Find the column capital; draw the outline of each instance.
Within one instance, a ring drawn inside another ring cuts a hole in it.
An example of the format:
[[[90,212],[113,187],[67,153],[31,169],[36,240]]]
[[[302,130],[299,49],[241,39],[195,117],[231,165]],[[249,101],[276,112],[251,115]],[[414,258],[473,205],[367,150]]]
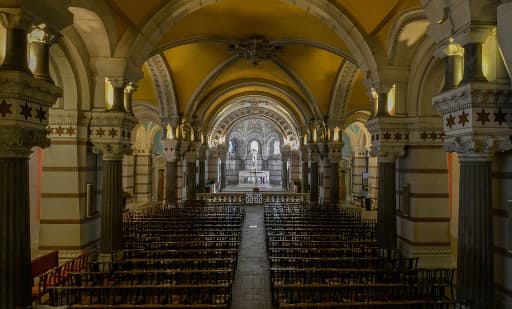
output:
[[[26,31],[28,31],[31,25],[31,18],[19,8],[0,8],[0,24],[7,29],[20,29]]]
[[[498,151],[505,151],[510,148],[510,137],[512,133],[512,91],[508,86],[488,83],[468,83],[455,89],[444,92],[432,99],[433,104],[439,112],[443,115],[444,145],[445,150],[459,153],[472,152],[494,153]]]
[[[491,161],[495,153],[500,152],[504,152],[512,149],[512,141],[510,137],[487,135],[489,136],[452,136],[445,138],[443,148],[448,152],[455,152],[458,154],[461,161]]]
[[[105,160],[121,160],[124,155],[132,154],[131,141],[131,134],[137,123],[137,119],[133,116],[127,113],[110,111],[108,112],[101,111],[99,112],[93,112],[90,126],[89,137],[94,145],[94,151],[99,154],[103,155]]]
[[[177,161],[178,157],[178,147],[179,141],[176,139],[162,139],[162,144],[167,162],[173,162]]]
[[[463,28],[453,35],[456,42],[463,46],[470,44],[483,44],[488,39],[489,35],[493,34],[495,30],[496,25],[484,25],[472,24],[468,24]]]
[[[342,142],[332,142],[328,143],[328,157],[330,161],[333,161],[337,162],[341,160],[342,156],[342,152],[343,146],[344,146]]]
[[[386,145],[372,145],[370,153],[372,156],[376,156],[378,158],[379,162],[394,162],[397,158],[405,155],[405,149],[404,145],[392,145],[394,146]]]
[[[366,122],[366,126],[368,129],[371,136],[372,147],[375,146],[398,146],[402,147],[409,143],[409,132],[407,126],[407,118],[403,117],[392,116],[390,117],[375,117],[370,119]]]
[[[440,44],[439,44],[437,48],[434,52],[434,56],[438,58],[442,59],[449,56],[463,56],[464,52],[463,47],[459,44],[458,43],[451,40],[450,40]]]
[[[33,146],[47,147],[50,143],[47,137],[48,113],[50,108],[61,94],[61,89],[51,84],[41,80],[36,79],[31,76],[20,71],[0,71],[0,128],[1,132],[0,145],[0,150],[1,156],[5,157],[12,156],[17,157],[24,152],[28,154]]]
[[[49,45],[53,44],[60,36],[60,34],[52,31],[44,24],[41,24],[37,25],[33,25],[30,27],[30,31],[28,34],[28,42],[30,43],[34,43],[36,42],[44,44]]]
[[[125,77],[119,76],[109,76],[105,78],[111,83],[112,87],[117,88],[121,88],[124,90],[127,85],[128,85],[129,81],[124,78]]]

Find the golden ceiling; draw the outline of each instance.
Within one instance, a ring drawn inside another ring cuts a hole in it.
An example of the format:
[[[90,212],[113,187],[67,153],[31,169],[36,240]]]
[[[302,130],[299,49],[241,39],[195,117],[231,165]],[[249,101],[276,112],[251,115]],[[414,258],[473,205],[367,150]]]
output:
[[[179,112],[184,113],[191,104],[209,97],[211,93],[227,85],[235,83],[239,80],[268,80],[292,91],[304,100],[317,104],[319,110],[325,116],[329,114],[329,107],[340,69],[347,59],[344,55],[351,59],[351,54],[343,40],[320,19],[299,8],[280,0],[221,0],[204,7],[179,20],[166,31],[158,43],[154,54],[161,53],[165,58],[174,84]],[[405,10],[420,6],[420,0],[331,0],[330,2],[351,19],[354,24],[369,42],[370,46],[384,50],[388,34],[395,17]],[[118,28],[129,27],[141,28],[168,1],[158,0],[107,0],[116,13],[116,24]],[[281,48],[270,60],[261,61],[256,66],[243,58],[226,63],[234,55],[228,51],[228,42],[239,42],[256,36],[268,42],[279,40]],[[346,111],[371,110],[367,92],[363,85],[361,71],[354,77]],[[143,80],[139,82],[139,88],[133,99],[158,104],[150,73],[145,65]],[[336,49],[339,53],[334,53],[310,44],[287,44],[288,40],[319,43],[323,46]],[[263,93],[271,93],[269,89],[258,89]],[[192,43],[185,41],[200,38]],[[239,90],[238,94],[243,95],[244,91]]]

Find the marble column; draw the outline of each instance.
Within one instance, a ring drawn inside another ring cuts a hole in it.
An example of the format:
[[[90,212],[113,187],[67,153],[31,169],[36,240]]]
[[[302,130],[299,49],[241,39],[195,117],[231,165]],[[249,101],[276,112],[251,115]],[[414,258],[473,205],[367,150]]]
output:
[[[201,193],[205,193],[206,191],[206,181],[205,177],[206,167],[205,160],[199,160],[198,167],[198,174],[199,172],[198,179],[198,192]]]
[[[461,55],[455,54],[453,55],[448,55],[444,57],[445,77],[445,81],[444,86],[442,91],[447,91],[453,89],[457,87],[460,80],[461,71],[462,73],[463,58]]]
[[[304,161],[302,161],[302,192],[304,193],[308,193],[310,188],[309,187],[308,174],[309,176],[308,161],[306,160]]]
[[[378,172],[379,176],[378,181],[379,192],[378,197],[378,205],[379,205],[377,217],[377,242],[379,246],[384,249],[396,249],[396,203],[395,180],[395,161],[379,160],[378,167]]]
[[[471,42],[464,45],[464,70],[463,77],[461,82],[462,84],[470,82],[487,82],[487,80],[483,74],[482,67],[482,43],[478,42]]]
[[[109,252],[121,249],[122,247],[122,214],[123,210],[122,183],[122,156],[103,156],[102,186],[101,224],[101,252]]]
[[[31,269],[29,183],[29,158],[32,147],[46,147],[50,144],[47,137],[48,111],[62,93],[60,89],[46,80],[33,78],[27,64],[27,32],[30,22],[22,12],[15,14],[0,11],[0,21],[5,30],[5,54],[0,70],[0,111],[0,170],[0,308],[12,309],[31,308],[31,292],[32,282]]]
[[[226,187],[226,165],[224,160],[221,161],[220,174],[220,179],[221,181],[220,188],[223,189]]]
[[[319,194],[318,173],[318,162],[314,161],[310,161],[310,170],[309,168],[310,175],[310,197],[311,201],[318,202],[319,198]]]
[[[283,158],[282,161],[282,167],[281,171],[282,175],[282,189],[286,191],[288,190],[288,168],[287,159]]]
[[[27,44],[28,40],[27,33],[27,29],[29,28],[30,22],[29,18],[23,14],[19,15],[0,12],[0,23],[5,27],[5,49],[3,62],[0,66],[0,69],[5,70],[17,71],[31,74],[28,66],[27,57],[22,55],[27,55]]]
[[[31,304],[31,286],[32,281],[31,266],[29,207],[28,158],[28,150],[25,156],[19,157],[0,157],[0,287],[0,308],[28,308]]]
[[[338,203],[339,201],[339,165],[338,161],[334,160],[335,161],[331,160],[330,165],[330,188],[329,201],[331,202]]]
[[[167,171],[166,172],[166,200],[168,204],[175,205],[177,201],[177,164],[176,160],[172,160],[174,161],[167,161],[166,166]]]
[[[494,271],[492,197],[491,183],[492,179],[491,166],[491,157],[487,155],[466,155],[460,154],[460,189],[458,240],[457,283],[457,299],[466,303],[472,308],[493,308],[494,302]]]
[[[197,174],[196,157],[197,156],[195,152],[190,152],[186,154],[186,200],[196,200],[197,185],[196,178]]]

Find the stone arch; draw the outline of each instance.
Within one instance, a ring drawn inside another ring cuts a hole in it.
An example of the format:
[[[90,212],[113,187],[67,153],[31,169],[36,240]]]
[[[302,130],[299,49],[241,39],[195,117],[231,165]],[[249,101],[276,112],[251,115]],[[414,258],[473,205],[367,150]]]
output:
[[[190,117],[195,114],[198,115],[205,115],[208,108],[221,97],[237,89],[248,87],[256,87],[267,88],[277,92],[288,98],[291,101],[297,104],[300,114],[293,113],[295,117],[303,123],[313,118],[316,119],[322,119],[322,115],[319,110],[318,106],[314,106],[303,100],[301,96],[291,89],[272,81],[259,79],[247,79],[245,80],[240,80],[230,83],[224,85],[215,90],[206,97],[195,110],[187,109],[185,116]],[[230,101],[234,100],[241,96],[245,96],[248,94],[242,94],[237,97],[233,98]],[[267,94],[260,94],[271,98],[274,96]]]
[[[408,60],[412,58],[414,51],[414,49],[409,48],[409,46],[403,44],[401,36],[411,27],[416,26],[420,23],[424,24],[425,28],[423,33],[415,33],[425,37],[426,35],[426,27],[429,21],[423,9],[412,9],[404,12],[397,17],[390,30],[387,38],[386,49],[386,55],[390,62],[396,64],[406,65]],[[423,38],[416,38],[419,40]]]
[[[367,85],[378,85],[379,79],[377,64],[369,45],[362,34],[357,29],[355,25],[347,16],[328,0],[280,0],[297,7],[318,18],[333,30],[347,45],[358,65],[363,71],[363,75]],[[216,2],[219,0],[179,0],[170,2],[162,7],[142,28],[134,39],[132,44],[123,51],[129,60],[128,62],[140,67],[151,54],[155,48],[157,43],[164,34],[164,29],[168,29],[179,20],[206,6]]]
[[[263,118],[275,124],[275,125],[280,131],[283,140],[280,142],[284,142],[285,137],[290,142],[296,142],[298,146],[299,138],[299,132],[290,120],[275,111],[261,107],[246,107],[242,108],[239,108],[213,120],[208,129],[208,141],[210,146],[215,146],[216,141],[222,140],[223,137],[229,136],[230,130],[239,122],[249,118]]]
[[[86,47],[90,57],[110,57],[112,53],[112,46],[115,46],[115,41],[111,41],[112,35],[115,35],[115,31],[108,31],[104,21],[93,8],[89,6],[87,1],[80,1],[77,6],[72,6],[68,8],[73,14],[74,26],[82,39],[83,42]],[[108,8],[104,9],[100,11],[106,16],[110,16],[107,13]],[[112,28],[108,29],[116,29],[112,23]],[[106,18],[104,19],[108,21],[110,19]],[[102,1],[97,2],[102,4]],[[102,7],[101,4],[98,8]]]
[[[155,89],[155,93],[157,94],[160,105],[160,114],[163,119],[169,119],[178,117],[178,107],[176,94],[172,77],[169,69],[168,64],[163,55],[159,54],[153,56],[146,61]]]

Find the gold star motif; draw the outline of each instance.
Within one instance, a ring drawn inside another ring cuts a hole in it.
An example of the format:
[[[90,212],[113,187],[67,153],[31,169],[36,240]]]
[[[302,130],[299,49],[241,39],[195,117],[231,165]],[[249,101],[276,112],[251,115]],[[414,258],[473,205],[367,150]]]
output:
[[[392,137],[390,133],[389,132],[385,132],[383,136],[383,137],[385,140],[386,141],[390,140]]]
[[[500,126],[503,122],[506,122],[506,117],[507,113],[503,113],[500,106],[498,113],[493,113],[494,115],[494,121],[499,123]]]
[[[65,129],[60,126],[59,127],[55,129],[55,133],[59,135],[60,136],[65,133],[64,132]]]
[[[481,121],[483,126],[484,124],[485,126],[485,122],[489,122],[490,121],[489,117],[490,113],[484,111],[484,109],[482,109],[482,110],[479,114],[477,111],[477,121]]]
[[[75,128],[74,128],[70,126],[70,127],[65,130],[67,130],[67,134],[69,134],[69,136],[73,136],[71,135],[75,134]]]
[[[21,108],[20,115],[24,116],[25,120],[29,119],[28,118],[28,117],[32,117],[32,108],[28,106],[28,104],[29,103],[25,102],[25,105],[21,105]]]
[[[437,136],[436,132],[434,131],[432,131],[430,135],[430,138],[433,140],[435,140]]]
[[[397,141],[401,140],[402,136],[400,133],[401,132],[396,132],[394,135],[394,139]]]
[[[100,138],[104,136],[105,134],[105,129],[104,131],[101,127],[100,129],[96,130],[96,135],[100,137]]]
[[[113,128],[108,131],[108,135],[112,137],[113,139],[116,135],[117,137],[117,130]]]
[[[4,99],[0,105],[0,114],[2,114],[2,117],[5,118],[6,116],[6,114],[12,114],[11,108],[12,104],[8,104]]]
[[[420,133],[420,137],[423,141],[427,141],[426,140],[428,137],[428,133],[425,132],[427,131],[424,131]]]
[[[467,112],[466,114],[464,110],[463,111],[461,115],[459,115],[459,124],[462,124],[463,128],[467,122],[469,122],[468,116],[470,115]]]
[[[37,115],[36,113],[36,118],[39,119],[40,122],[42,122],[42,121],[47,119],[46,116],[46,111],[43,110],[41,105],[37,111],[36,109]]]
[[[456,118],[451,115],[453,114],[450,114],[449,117],[446,118],[447,123],[446,125],[451,129],[455,124],[455,122]]]

